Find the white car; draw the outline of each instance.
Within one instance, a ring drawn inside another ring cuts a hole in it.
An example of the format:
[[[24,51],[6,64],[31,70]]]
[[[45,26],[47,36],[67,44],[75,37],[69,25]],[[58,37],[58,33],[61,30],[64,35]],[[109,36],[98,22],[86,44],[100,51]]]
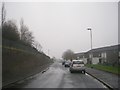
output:
[[[85,66],[83,60],[72,60],[71,64],[69,69],[71,73],[75,72],[76,71],[81,72],[85,74]]]

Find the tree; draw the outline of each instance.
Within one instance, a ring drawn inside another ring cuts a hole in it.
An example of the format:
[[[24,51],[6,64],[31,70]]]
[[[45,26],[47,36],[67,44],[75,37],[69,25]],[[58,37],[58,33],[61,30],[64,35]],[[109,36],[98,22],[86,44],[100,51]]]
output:
[[[2,37],[6,39],[16,41],[20,39],[19,36],[19,34],[18,29],[16,23],[12,20],[11,20],[4,22],[4,23],[2,27]]]
[[[40,52],[42,52],[42,47],[40,43],[36,41],[34,41],[33,46]]]
[[[32,45],[34,41],[34,36],[33,38],[32,32],[30,32],[28,27],[25,25],[24,26],[24,22],[22,18],[21,20],[20,25],[20,37],[21,41],[22,41],[27,44],[30,45]]]
[[[1,17],[2,21],[1,19],[1,25],[2,27],[4,23],[6,18],[6,12],[5,7],[5,3],[2,3],[2,6],[1,15],[2,13]]]
[[[2,37],[9,40],[14,40],[15,41],[20,39],[19,36],[18,28],[17,27],[16,23],[12,20],[5,21],[6,17],[6,13],[5,4],[3,1],[2,5],[1,16],[1,23],[2,33]]]
[[[74,57],[74,52],[73,51],[69,49],[70,50],[65,51],[62,56],[62,58],[68,60],[72,60]]]

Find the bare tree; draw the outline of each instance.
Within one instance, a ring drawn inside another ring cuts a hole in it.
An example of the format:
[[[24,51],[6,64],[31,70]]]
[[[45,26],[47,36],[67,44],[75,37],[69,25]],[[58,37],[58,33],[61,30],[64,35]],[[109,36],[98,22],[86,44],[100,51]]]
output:
[[[2,9],[1,14],[2,14],[1,17],[2,21],[1,19],[1,24],[2,28],[5,21],[6,17],[6,16],[5,3],[3,1],[2,5]]]
[[[70,50],[65,51],[62,56],[62,58],[68,60],[72,60],[74,57],[74,52],[73,51],[69,49]]]
[[[32,32],[30,32],[28,27],[25,25],[24,26],[24,22],[23,19],[21,19],[20,24],[20,37],[21,41],[22,41],[30,45],[32,45],[34,41],[34,36],[33,38]]]
[[[42,47],[40,43],[36,41],[35,40],[33,46],[40,52],[42,52]]]
[[[19,35],[18,29],[16,23],[12,20],[8,20],[10,21],[6,21],[3,25],[2,30],[2,37],[6,39],[16,41],[20,40]]]

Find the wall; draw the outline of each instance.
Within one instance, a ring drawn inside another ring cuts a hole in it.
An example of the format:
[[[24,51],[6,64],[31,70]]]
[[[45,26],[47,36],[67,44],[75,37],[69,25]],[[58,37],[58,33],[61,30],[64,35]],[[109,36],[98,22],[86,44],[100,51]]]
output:
[[[98,57],[94,57],[92,61],[92,64],[98,64],[99,62],[99,58]]]

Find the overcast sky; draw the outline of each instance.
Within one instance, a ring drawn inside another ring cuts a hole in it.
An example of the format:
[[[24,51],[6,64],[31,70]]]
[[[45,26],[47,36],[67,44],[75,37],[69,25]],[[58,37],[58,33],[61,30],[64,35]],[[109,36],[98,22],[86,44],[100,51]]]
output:
[[[39,3],[33,2],[6,2],[5,5],[7,13],[7,19],[12,19],[16,20],[18,26],[21,18],[25,19],[24,20],[24,23],[29,27],[30,31],[32,31],[36,41],[37,41],[42,45],[44,53],[48,54],[48,49],[49,51],[50,56],[54,56],[58,58],[60,58],[63,52],[69,49],[73,50],[75,52],[84,52],[90,50],[90,32],[86,29],[89,27],[93,28],[92,29],[93,39],[93,48],[97,48],[107,46],[118,44],[118,3],[116,2],[37,2]]]

